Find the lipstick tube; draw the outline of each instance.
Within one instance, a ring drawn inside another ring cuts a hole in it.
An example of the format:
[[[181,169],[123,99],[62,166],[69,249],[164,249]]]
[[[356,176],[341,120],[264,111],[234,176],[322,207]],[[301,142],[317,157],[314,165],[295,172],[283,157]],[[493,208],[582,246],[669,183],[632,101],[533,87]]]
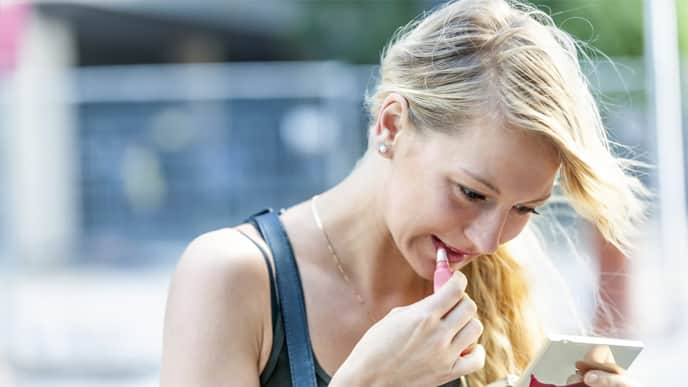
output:
[[[446,250],[442,248],[437,249],[436,268],[434,274],[434,278],[433,285],[435,294],[440,287],[446,283],[451,277],[453,273],[452,269],[449,266]]]

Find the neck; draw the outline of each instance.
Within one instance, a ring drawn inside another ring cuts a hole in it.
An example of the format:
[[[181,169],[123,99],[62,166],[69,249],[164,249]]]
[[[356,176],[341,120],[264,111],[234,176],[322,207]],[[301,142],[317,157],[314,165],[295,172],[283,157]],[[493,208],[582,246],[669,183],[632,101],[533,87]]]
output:
[[[393,240],[384,218],[384,203],[383,188],[388,166],[385,159],[368,154],[350,176],[333,188],[320,196],[317,201],[317,207],[323,226],[344,269],[348,274],[356,289],[368,303],[373,303],[400,300],[415,300],[426,295],[425,292],[433,287],[414,271],[400,252]]]

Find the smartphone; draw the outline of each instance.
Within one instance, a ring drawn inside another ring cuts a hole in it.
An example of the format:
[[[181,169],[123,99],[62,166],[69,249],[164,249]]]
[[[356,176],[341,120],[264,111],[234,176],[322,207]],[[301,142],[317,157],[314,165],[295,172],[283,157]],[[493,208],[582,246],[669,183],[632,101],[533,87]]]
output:
[[[557,386],[564,386],[568,377],[576,372],[576,362],[584,359],[585,355],[595,347],[601,345],[609,347],[617,364],[624,369],[628,369],[644,347],[642,342],[638,341],[599,337],[559,335],[550,334],[546,338],[545,342],[524,373],[513,386],[518,387],[530,387],[532,374],[538,381],[544,384],[553,384]]]

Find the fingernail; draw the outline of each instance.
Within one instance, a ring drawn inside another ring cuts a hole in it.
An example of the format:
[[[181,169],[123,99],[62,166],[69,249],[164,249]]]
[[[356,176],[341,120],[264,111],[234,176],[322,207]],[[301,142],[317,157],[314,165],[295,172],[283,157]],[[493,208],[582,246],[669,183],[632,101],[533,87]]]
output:
[[[599,378],[597,374],[593,373],[588,373],[587,375],[586,373],[584,380],[586,384],[591,384],[597,382]]]

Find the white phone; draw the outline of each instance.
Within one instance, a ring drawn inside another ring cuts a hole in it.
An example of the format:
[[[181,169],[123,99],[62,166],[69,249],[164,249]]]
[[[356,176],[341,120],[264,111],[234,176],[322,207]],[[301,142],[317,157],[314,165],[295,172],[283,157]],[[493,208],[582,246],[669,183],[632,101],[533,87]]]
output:
[[[575,373],[575,362],[584,359],[585,355],[596,346],[603,345],[608,346],[612,353],[617,364],[627,370],[644,347],[643,343],[639,341],[599,337],[559,335],[549,334],[544,344],[524,373],[513,386],[518,387],[530,387],[532,374],[538,381],[545,384],[553,384],[557,386],[564,386],[568,377]]]

